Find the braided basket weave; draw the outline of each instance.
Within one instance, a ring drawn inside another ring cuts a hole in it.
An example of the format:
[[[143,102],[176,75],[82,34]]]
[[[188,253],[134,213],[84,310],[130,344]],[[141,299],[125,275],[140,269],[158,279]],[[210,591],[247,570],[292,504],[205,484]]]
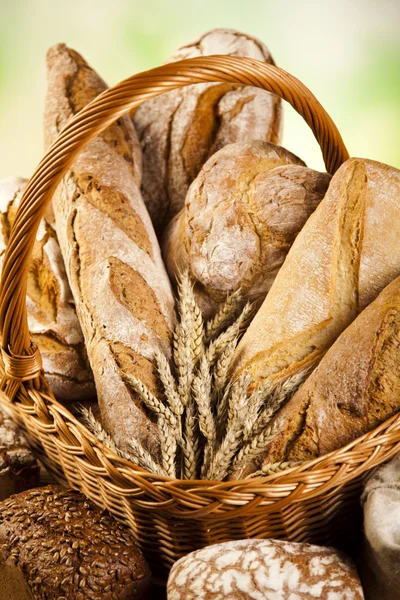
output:
[[[4,260],[0,298],[0,329],[2,337],[2,353],[0,402],[8,404],[17,422],[25,431],[37,456],[57,478],[80,490],[129,526],[158,575],[168,570],[175,560],[193,550],[216,542],[249,537],[269,537],[347,545],[360,527],[359,496],[363,479],[368,472],[400,450],[400,415],[394,416],[374,430],[337,451],[277,474],[241,481],[218,482],[173,480],[149,472],[119,457],[103,445],[65,408],[56,401],[43,376],[39,351],[31,343],[28,329],[26,304],[27,270],[38,226],[55,189],[83,146],[122,115],[142,102],[169,90],[199,82],[230,82],[260,87],[276,94],[290,103],[310,126],[321,147],[327,170],[332,175],[349,156],[335,125],[311,92],[295,78],[279,68],[250,59],[224,56],[191,59],[166,65],[134,76],[105,91],[70,120],[46,154],[28,183],[17,214]]]

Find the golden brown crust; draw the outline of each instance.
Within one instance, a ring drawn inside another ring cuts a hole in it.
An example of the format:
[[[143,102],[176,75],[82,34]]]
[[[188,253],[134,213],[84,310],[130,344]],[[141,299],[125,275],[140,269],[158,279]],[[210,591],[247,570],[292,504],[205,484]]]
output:
[[[279,143],[281,114],[281,102],[278,97],[258,88],[226,83],[198,84],[169,92],[146,102],[135,110],[134,119],[143,149],[143,195],[157,232],[161,234],[170,220],[182,209],[188,187],[209,157],[227,144],[239,141],[263,140]],[[208,32],[192,43],[178,49],[168,62],[172,62],[196,56],[206,56],[212,54],[222,54],[251,57],[273,65],[273,60],[266,46],[256,39],[234,30],[217,29]]]
[[[121,448],[129,452],[129,441],[134,437],[156,457],[160,454],[157,428],[136,395],[123,380],[122,373],[133,368],[132,355],[137,355],[135,376],[145,379],[155,350],[159,349],[168,354],[170,350],[169,340],[174,320],[174,301],[155,235],[140,193],[141,165],[141,152],[131,119],[125,115],[100,136],[88,144],[72,166],[56,193],[53,201],[58,235],[84,335],[89,358],[94,372],[103,424]],[[57,133],[78,107],[88,102],[105,89],[105,84],[83,60],[62,44],[49,50],[48,65],[48,94],[46,104],[45,125],[49,142]]]
[[[170,277],[175,281],[181,271],[188,269],[195,283],[195,294],[204,314],[209,318],[228,294],[240,288],[243,297],[259,306],[264,299],[296,236],[325,193],[331,176],[307,168],[302,161],[283,148],[267,142],[258,141],[249,143],[241,142],[227,145],[208,160],[189,189],[183,210],[172,220],[163,237],[163,254]]]
[[[341,447],[374,428],[400,410],[400,378],[398,374],[398,366],[400,359],[400,276],[385,288],[375,301],[371,303],[339,337],[304,384],[276,417],[281,423],[279,434],[263,454],[245,468],[241,476],[257,470],[264,464],[280,461],[305,461],[327,453]]]
[[[335,173],[325,197],[297,237],[269,293],[239,345],[234,358],[233,376],[248,371],[256,382],[267,377],[285,378],[318,361],[343,330],[352,322],[359,312],[375,298],[381,289],[400,274],[400,246],[397,241],[400,234],[400,171],[386,165],[363,159],[350,159]]]

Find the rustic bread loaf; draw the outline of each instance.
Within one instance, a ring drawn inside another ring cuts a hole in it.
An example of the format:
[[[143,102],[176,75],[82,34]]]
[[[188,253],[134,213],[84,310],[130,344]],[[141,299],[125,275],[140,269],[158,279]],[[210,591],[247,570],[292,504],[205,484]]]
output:
[[[215,545],[196,551],[181,559],[172,568],[168,582],[168,600],[221,600],[225,598],[232,600],[252,599],[257,600],[308,600],[312,599],[325,600],[362,600],[364,596],[355,566],[347,556],[332,548],[275,540],[258,540],[254,539],[228,542]]]
[[[51,485],[13,496],[0,504],[0,597],[9,600],[54,600],[63,598],[67,600],[133,600],[147,597],[151,581],[150,569],[129,531],[78,492]]]
[[[225,83],[209,84],[205,83],[189,86],[163,94],[146,102],[135,111],[134,120],[143,147],[143,196],[157,232],[161,233],[172,217],[182,209],[188,187],[197,175],[202,166],[213,153],[229,143],[240,141],[263,140],[278,143],[280,138],[281,102],[278,97],[258,88]],[[234,30],[216,29],[206,33],[193,42],[178,49],[168,62],[174,62],[184,59],[215,54],[248,57],[272,64],[273,60],[266,46],[257,39]]]
[[[39,484],[39,480],[40,470],[36,460],[30,449],[27,441],[23,434],[16,426],[4,408],[0,408],[0,500],[4,500],[11,495],[34,487]]]
[[[369,304],[387,284],[400,274],[400,170],[366,159],[350,159],[340,168],[332,179],[327,194],[295,240],[271,289],[236,350],[232,372],[234,377],[243,372],[250,373],[255,383],[266,378],[286,378],[317,362],[343,330],[350,324],[361,310]]]
[[[95,389],[93,377],[88,361],[81,328],[77,318],[73,300],[54,227],[49,220],[43,219],[38,231],[28,272],[27,300],[28,322],[32,339],[40,349],[46,378],[57,399],[64,401],[84,400],[95,397]],[[26,185],[26,180],[14,177],[0,180],[0,267],[11,229],[22,194]]]
[[[297,234],[323,197],[329,185],[330,175],[307,168],[301,160],[283,148],[268,142],[256,141],[229,144],[214,154],[206,163],[190,187],[182,211],[174,217],[163,236],[163,254],[170,277],[175,281],[181,271],[188,270],[195,283],[196,298],[205,315],[210,317],[230,292],[240,289],[244,298],[254,302],[257,307],[262,303]]]
[[[351,324],[339,337],[310,376],[284,407],[276,414],[275,421],[279,421],[279,432],[269,446],[241,472],[234,473],[237,478],[259,469],[262,465],[282,461],[305,461],[327,453],[341,447],[374,428],[400,410],[400,375],[398,369],[400,362],[400,276],[383,290],[380,294]]]
[[[168,355],[170,351],[170,337],[174,321],[174,300],[152,225],[140,193],[141,153],[131,118],[124,116],[97,138],[86,146],[74,163],[55,194],[53,201],[57,232],[94,376],[103,423],[121,450],[129,452],[129,441],[134,438],[155,456],[159,454],[158,428],[146,412],[142,403],[123,378],[124,371],[141,380],[154,392],[156,384],[152,359],[156,349]],[[105,89],[105,84],[78,54],[63,45],[57,45],[48,52],[48,89],[45,113],[46,141],[50,144],[70,117]]]

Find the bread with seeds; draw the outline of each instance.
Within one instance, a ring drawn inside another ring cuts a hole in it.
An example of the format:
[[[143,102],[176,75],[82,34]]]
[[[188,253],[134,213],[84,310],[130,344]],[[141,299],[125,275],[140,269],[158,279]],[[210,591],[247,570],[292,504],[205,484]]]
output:
[[[384,287],[400,274],[400,170],[371,160],[354,158],[345,162],[332,178],[328,191],[297,237],[266,298],[239,344],[234,357],[232,375],[236,377],[243,372],[250,373],[255,384],[267,378],[285,379],[317,363],[339,335],[367,305],[373,301]]]
[[[157,349],[169,357],[171,332],[174,324],[174,300],[153,227],[140,193],[141,173],[141,149],[131,120],[127,114],[87,145],[75,161],[54,195],[53,205],[58,236],[94,376],[103,423],[122,451],[130,452],[129,439],[134,438],[158,460],[160,452],[157,426],[132,388],[122,377],[126,373],[139,379],[155,393],[156,380],[153,371],[153,356]],[[45,112],[46,145],[52,143],[70,117],[106,89],[106,85],[80,55],[63,45],[57,45],[48,51],[48,88]]]
[[[400,410],[400,377],[397,366],[400,362],[400,276],[385,288],[379,295],[353,322],[339,337],[310,376],[284,407],[278,412],[271,424],[277,423],[279,431],[271,443],[256,459],[245,465],[243,470],[234,474],[235,478],[240,478],[258,470],[264,465],[281,461],[298,462],[312,459],[344,446],[363,434],[375,428]]]
[[[75,308],[54,226],[50,219],[43,219],[38,231],[28,272],[27,301],[28,323],[32,340],[40,348],[45,376],[57,399],[64,402],[88,400],[95,397],[95,386],[84,343],[82,331],[76,313]],[[11,229],[21,197],[26,185],[26,180],[15,177],[10,177],[0,181],[0,267],[2,262]]]
[[[131,533],[108,514],[97,507],[77,491],[52,485],[12,496],[0,504],[0,598],[10,600],[37,600],[41,599],[90,600],[106,599],[125,600],[139,600],[147,598],[151,583],[151,572]]]
[[[218,150],[230,143],[241,141],[264,140],[279,144],[281,121],[281,100],[275,95],[255,87],[226,83],[200,83],[168,92],[146,102],[136,109],[134,120],[143,149],[143,177],[142,188],[144,198],[157,232],[161,233],[173,216],[182,209],[188,188],[208,158]],[[167,62],[174,62],[185,59],[215,54],[248,57],[270,64],[275,64],[268,49],[259,39],[231,29],[215,29],[206,33],[191,43],[179,48]]]
[[[214,154],[206,163],[190,187],[182,211],[172,220],[165,233],[162,246],[164,259],[171,278],[175,281],[182,271],[188,270],[194,281],[196,298],[206,318],[212,316],[228,294],[240,289],[242,297],[258,306],[262,303],[276,276],[295,237],[323,197],[329,185],[330,175],[307,168],[301,160],[285,149],[269,142],[256,141],[229,144]]]

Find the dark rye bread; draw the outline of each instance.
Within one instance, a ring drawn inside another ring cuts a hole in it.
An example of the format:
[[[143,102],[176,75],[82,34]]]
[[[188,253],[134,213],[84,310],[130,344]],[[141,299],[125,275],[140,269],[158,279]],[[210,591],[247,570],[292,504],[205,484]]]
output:
[[[0,407],[0,500],[4,500],[11,495],[34,487],[39,484],[40,469],[26,439],[20,430],[15,425],[6,411]]]
[[[32,339],[40,349],[45,376],[57,399],[64,402],[81,401],[95,397],[95,386],[84,343],[82,331],[77,316],[53,222],[48,218],[44,218],[40,224],[29,265],[27,283],[27,301],[28,323]],[[26,185],[26,180],[14,176],[0,180],[0,265],[1,265],[18,206]]]
[[[305,461],[325,454],[341,447],[374,428],[400,410],[400,276],[387,286],[379,295],[340,336],[323,358],[319,365],[287,404],[277,414],[273,422],[279,419],[279,433],[265,451],[242,471],[234,476],[240,478],[260,469],[262,465],[279,461]]]
[[[13,496],[0,504],[0,600],[136,600],[147,598],[151,582],[151,575],[148,565],[129,531],[107,513],[98,508],[77,491],[65,489],[60,486],[51,485]]]
[[[143,179],[142,186],[143,196],[157,232],[161,234],[172,217],[183,208],[187,189],[209,157],[227,144],[240,141],[264,140],[279,144],[281,121],[281,100],[276,96],[253,86],[242,86],[229,83],[204,83],[185,87],[165,93],[140,105],[135,111],[134,120],[143,149]],[[189,58],[216,54],[249,57],[271,64],[275,64],[267,47],[256,38],[231,29],[216,29],[207,32],[192,42],[178,49],[167,62],[174,62]]]
[[[194,291],[204,315],[211,317],[227,294],[240,289],[243,299],[253,302],[258,309],[268,292],[296,236],[323,197],[329,185],[330,175],[309,169],[300,159],[282,147],[268,142],[254,141],[229,144],[214,154],[206,163],[189,188],[182,211],[170,223],[164,235],[162,247],[164,259],[171,278],[176,280],[180,272],[187,269],[195,282]]]
[[[129,441],[134,437],[157,459],[159,455],[159,442],[157,428],[138,397],[123,379],[123,372],[136,376],[155,392],[157,391],[152,359],[157,349],[170,356],[170,337],[174,322],[174,300],[152,225],[140,193],[141,173],[141,151],[131,119],[125,115],[97,138],[87,145],[74,163],[54,196],[53,203],[57,232],[95,380],[103,424],[122,450],[129,452]],[[48,51],[48,89],[45,113],[46,144],[50,144],[69,118],[106,88],[105,84],[78,54],[64,45],[57,45]]]

